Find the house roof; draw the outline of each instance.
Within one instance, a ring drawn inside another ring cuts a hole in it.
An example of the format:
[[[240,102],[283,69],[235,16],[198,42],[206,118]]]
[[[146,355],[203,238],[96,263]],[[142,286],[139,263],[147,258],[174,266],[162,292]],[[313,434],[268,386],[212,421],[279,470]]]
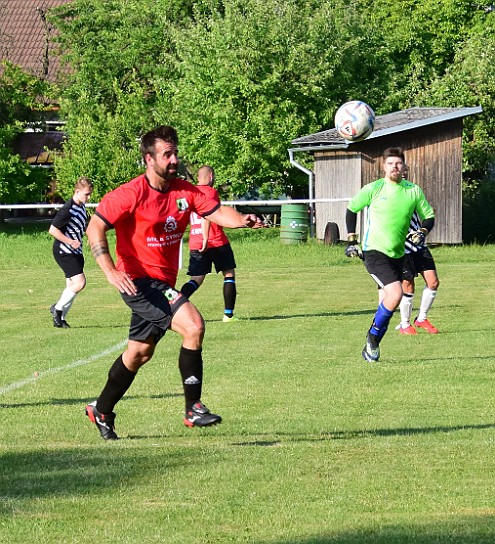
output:
[[[378,138],[387,135],[425,126],[468,116],[482,112],[482,107],[454,108],[432,107],[415,107],[383,115],[376,117],[374,131],[367,139]],[[292,151],[307,151],[331,149],[344,149],[354,144],[363,142],[353,142],[346,140],[339,135],[336,129],[332,128],[324,131],[295,139],[291,143],[296,146]]]
[[[9,61],[20,66],[23,70],[36,76],[54,82],[59,64],[58,59],[52,54],[54,46],[50,41],[54,34],[54,28],[49,25],[45,17],[47,10],[67,3],[72,0],[9,0],[0,2],[0,59]]]

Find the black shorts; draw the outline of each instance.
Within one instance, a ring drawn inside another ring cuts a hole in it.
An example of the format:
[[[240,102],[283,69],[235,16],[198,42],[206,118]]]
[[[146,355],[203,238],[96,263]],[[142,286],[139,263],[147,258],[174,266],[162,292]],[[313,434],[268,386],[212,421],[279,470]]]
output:
[[[404,259],[403,268],[403,279],[412,282],[419,273],[426,271],[432,271],[436,270],[435,262],[429,249],[426,246],[423,250],[406,254]]]
[[[170,326],[173,317],[177,311],[188,299],[173,287],[162,281],[151,278],[139,278],[133,280],[138,290],[137,294],[133,296],[121,293],[122,298],[132,311],[129,333],[129,340],[143,341],[151,338],[156,343],[163,337],[166,331]]]
[[[230,244],[226,244],[222,246],[208,249],[202,253],[197,250],[191,250],[190,255],[189,266],[187,271],[187,275],[192,276],[202,276],[212,272],[212,264],[214,264],[216,272],[234,269],[236,268],[236,264],[232,248]]]
[[[71,278],[78,275],[82,274],[84,269],[84,256],[81,254],[69,254],[62,252],[54,247],[53,248],[53,254],[56,262],[60,266],[64,273],[66,278]]]
[[[379,251],[373,250],[363,252],[365,266],[368,272],[380,288],[382,288],[397,281],[401,283],[404,256],[396,259],[392,258]]]

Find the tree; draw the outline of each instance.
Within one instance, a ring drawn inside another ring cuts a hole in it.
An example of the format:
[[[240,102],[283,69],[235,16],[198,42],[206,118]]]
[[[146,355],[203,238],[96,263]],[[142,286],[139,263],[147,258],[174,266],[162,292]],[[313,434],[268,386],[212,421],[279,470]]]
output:
[[[65,76],[61,80],[61,114],[67,122],[66,127],[68,138],[63,154],[56,162],[59,190],[67,196],[72,190],[75,178],[81,174],[88,175],[95,183],[94,199],[99,197],[141,171],[141,161],[139,153],[139,136],[154,125],[167,121],[157,117],[157,101],[166,102],[170,100],[168,89],[161,84],[168,77],[174,77],[175,70],[171,52],[172,43],[169,35],[173,27],[188,9],[191,2],[162,0],[109,0],[103,3],[99,0],[75,0],[52,11],[49,18],[58,30],[58,46],[62,56]]]
[[[40,97],[50,96],[50,87],[47,83],[26,74],[20,68],[4,61],[1,66],[0,85],[0,202],[8,204],[42,201],[49,186],[50,174],[44,170],[32,168],[13,152],[13,145],[16,137],[25,129],[26,123],[36,121],[36,113],[44,109],[45,105]]]
[[[264,196],[291,193],[291,187],[300,174],[289,164],[287,150],[294,137],[333,126],[333,114],[342,101],[359,96],[371,101],[380,94],[379,86],[374,84],[380,77],[378,66],[381,56],[370,54],[373,43],[355,2],[333,1],[300,2],[295,0],[227,0],[209,4],[210,10],[196,8],[190,28],[185,33],[177,32],[175,46],[181,77],[169,82],[173,90],[173,121],[179,129],[186,158],[193,164],[211,163],[215,166],[218,178],[229,183],[232,195],[241,195],[254,188],[259,188]],[[308,180],[298,177],[304,184],[304,192]]]
[[[60,48],[69,69],[62,85],[61,114],[67,121],[68,143],[56,166],[60,187],[68,194],[76,175],[87,174],[97,182],[95,198],[141,171],[138,141],[141,133],[158,124],[172,124],[179,129],[182,156],[192,171],[205,162],[214,165],[219,179],[228,184],[228,194],[235,197],[253,190],[262,196],[305,195],[307,179],[288,162],[287,149],[295,137],[333,127],[333,117],[340,104],[351,99],[365,100],[380,114],[415,105],[469,105],[486,93],[486,105],[489,109],[489,85],[484,92],[481,71],[474,95],[468,72],[485,39],[491,39],[485,23],[493,16],[474,4],[460,0],[234,0],[75,0],[57,9],[51,21],[58,28]],[[475,119],[466,120],[466,168],[473,173],[485,171],[493,151],[489,139],[495,136],[495,128],[488,118],[484,126]],[[467,73],[462,93],[456,84],[457,69]]]
[[[485,175],[495,153],[495,106],[493,99],[495,92],[495,66],[493,62],[495,51],[495,19],[493,14],[486,15],[482,13],[468,35],[460,44],[453,61],[443,76],[433,81],[431,87],[424,92],[420,97],[423,102],[435,105],[458,107],[482,105],[483,112],[475,118],[466,119],[466,131],[464,143],[464,169],[468,177],[479,179]]]
[[[444,76],[434,81],[430,89],[425,92],[422,98],[425,103],[452,106],[482,106],[482,113],[474,117],[466,118],[463,144],[464,152],[464,230],[463,239],[469,241],[477,240],[481,242],[492,241],[495,235],[495,219],[493,215],[493,208],[495,204],[495,177],[493,172],[495,151],[495,105],[493,101],[495,94],[495,67],[493,61],[495,54],[495,22],[494,13],[478,13],[477,22],[460,46],[451,65]]]
[[[288,163],[287,148],[294,137],[332,124],[333,114],[342,101],[358,96],[370,99],[380,95],[380,85],[373,84],[382,76],[377,68],[382,55],[371,53],[373,44],[367,23],[361,19],[358,2],[313,0],[302,4],[293,0],[204,0],[196,2],[173,2],[166,0],[109,0],[104,3],[94,0],[76,0],[56,10],[53,22],[59,30],[59,44],[70,69],[63,85],[62,114],[66,119],[69,137],[64,156],[56,163],[60,187],[68,192],[76,172],[87,174],[98,182],[95,196],[124,181],[129,174],[140,170],[136,139],[153,124],[166,123],[178,126],[184,157],[193,169],[206,162],[214,165],[220,177],[231,185],[231,194],[242,194],[254,186],[274,195],[287,190],[301,174]],[[363,77],[354,77],[358,68]]]
[[[432,82],[443,77],[453,60],[460,44],[464,41],[479,13],[475,4],[461,0],[366,0],[362,3],[372,27],[380,26],[381,48],[386,50],[387,63],[382,68],[388,72],[389,80],[386,91],[386,97],[380,109],[382,113],[386,113],[415,105],[418,94],[429,88]]]

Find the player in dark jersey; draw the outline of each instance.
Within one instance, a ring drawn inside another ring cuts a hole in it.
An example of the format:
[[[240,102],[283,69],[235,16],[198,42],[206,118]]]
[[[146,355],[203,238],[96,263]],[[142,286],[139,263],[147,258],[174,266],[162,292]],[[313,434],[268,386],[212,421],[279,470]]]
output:
[[[405,258],[403,264],[403,295],[399,306],[401,318],[401,322],[398,329],[402,335],[417,335],[416,327],[432,334],[438,334],[438,329],[431,324],[427,317],[429,311],[436,297],[439,283],[435,262],[425,240],[426,234],[421,228],[421,223],[416,211],[412,217],[407,238],[405,244]],[[411,323],[411,319],[415,289],[415,279],[420,273],[425,282],[418,315],[414,321],[414,327]],[[416,244],[412,239],[416,232]],[[418,235],[422,231],[424,236]]]
[[[222,272],[224,278],[223,287],[224,309],[223,322],[231,322],[237,319],[234,315],[236,296],[235,270],[236,266],[234,255],[228,239],[222,227],[193,213],[190,220],[191,224],[189,238],[190,259],[187,274],[192,278],[182,286],[181,292],[189,298],[202,284],[207,273],[211,273],[213,263],[217,272]],[[220,203],[220,198],[218,192],[213,186],[215,178],[213,168],[205,164],[198,170],[198,182],[197,187],[205,194]]]
[[[84,273],[84,260],[82,248],[82,240],[87,224],[86,204],[92,193],[93,185],[89,178],[83,176],[79,178],[75,185],[73,197],[62,206],[53,220],[48,232],[55,238],[53,245],[53,254],[57,264],[63,269],[66,279],[66,286],[59,299],[50,309],[55,327],[60,328],[71,328],[66,320],[67,314],[73,303],[76,296],[86,286],[86,279]]]
[[[87,234],[94,257],[110,283],[119,290],[124,301],[132,311],[127,347],[110,368],[107,381],[98,399],[86,406],[86,412],[105,440],[116,440],[114,407],[130,387],[140,367],[151,359],[159,341],[169,329],[181,335],[182,341],[179,356],[179,366],[185,397],[185,411],[184,424],[189,427],[214,425],[221,422],[221,417],[210,412],[201,400],[203,377],[202,342],[205,330],[203,318],[199,312],[180,291],[175,289],[179,264],[180,242],[189,223],[191,213],[195,212],[222,226],[233,228],[262,226],[260,221],[255,215],[244,215],[206,196],[192,184],[178,177],[178,137],[174,127],[160,126],[144,134],[141,140],[141,150],[146,172],[104,196],[89,224]],[[113,228],[116,234],[116,264],[111,256],[106,232]]]

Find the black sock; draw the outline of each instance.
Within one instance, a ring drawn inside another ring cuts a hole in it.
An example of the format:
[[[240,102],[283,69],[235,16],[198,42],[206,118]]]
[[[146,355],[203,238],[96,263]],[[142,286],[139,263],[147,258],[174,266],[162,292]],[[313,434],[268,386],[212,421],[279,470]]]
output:
[[[378,348],[380,341],[379,337],[377,335],[373,334],[369,331],[368,330],[367,339],[368,341],[373,349],[374,349]]]
[[[232,316],[234,312],[234,310],[236,299],[236,287],[235,278],[229,277],[224,279],[223,290],[225,309],[224,313],[227,315]]]
[[[96,402],[96,407],[99,412],[107,415],[113,412],[113,408],[124,395],[132,383],[137,373],[132,372],[124,365],[121,354],[115,361],[109,371],[107,382]]]
[[[180,351],[179,360],[179,368],[181,375],[183,384],[185,400],[185,405],[186,411],[190,410],[193,404],[200,400],[201,398],[203,371],[202,350],[194,350],[186,348],[182,346]]]
[[[199,287],[198,283],[194,280],[190,280],[181,287],[181,293],[188,298],[196,291]]]

